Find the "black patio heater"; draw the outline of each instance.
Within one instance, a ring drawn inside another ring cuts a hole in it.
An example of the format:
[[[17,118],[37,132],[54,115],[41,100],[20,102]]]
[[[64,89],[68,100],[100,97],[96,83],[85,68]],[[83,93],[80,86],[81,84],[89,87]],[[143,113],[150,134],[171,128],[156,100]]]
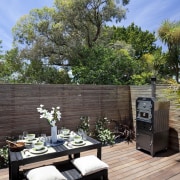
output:
[[[138,97],[136,100],[136,149],[142,149],[146,151],[150,152],[151,156],[154,156],[156,152],[163,150],[166,150],[168,147],[169,125],[169,114],[170,102],[168,101],[161,101],[156,98],[156,78],[151,78],[152,97]]]

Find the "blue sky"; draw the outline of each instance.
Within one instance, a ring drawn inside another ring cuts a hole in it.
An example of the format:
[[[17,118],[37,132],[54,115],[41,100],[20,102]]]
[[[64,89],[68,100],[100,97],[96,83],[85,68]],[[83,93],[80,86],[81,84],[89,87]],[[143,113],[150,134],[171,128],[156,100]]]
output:
[[[129,9],[128,10],[126,15],[126,19],[121,21],[117,26],[125,26],[125,27],[129,25],[133,22],[144,30],[148,30],[151,32],[156,32],[161,25],[164,20],[168,19],[171,21],[180,21],[180,9],[179,0],[131,0],[128,6],[125,7]],[[17,20],[22,16],[29,13],[30,10],[36,8],[41,8],[45,6],[52,7],[54,0],[1,0],[0,13],[0,40],[2,40],[3,51],[10,50],[12,47],[12,35],[11,31],[12,27],[16,24]],[[156,44],[162,45],[159,40]],[[117,2],[120,0],[116,0]]]

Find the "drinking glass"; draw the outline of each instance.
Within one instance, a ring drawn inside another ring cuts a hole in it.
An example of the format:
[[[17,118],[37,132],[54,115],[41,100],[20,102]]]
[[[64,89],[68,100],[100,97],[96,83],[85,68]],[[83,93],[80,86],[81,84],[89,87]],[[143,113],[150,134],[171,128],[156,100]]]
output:
[[[84,130],[82,136],[83,140],[85,140],[86,142],[87,138],[87,132],[85,131]]]
[[[51,141],[51,137],[50,136],[46,136],[46,142],[45,143],[47,147],[50,147]]]
[[[26,137],[28,133],[27,131],[23,131],[23,138],[27,138]]]
[[[58,129],[58,135],[62,134],[62,130],[60,129]]]
[[[68,140],[71,141],[75,140],[74,139],[75,134],[72,130],[71,132]]]
[[[19,140],[23,140],[23,135],[19,135]]]
[[[44,144],[45,146],[46,140],[46,134],[41,134],[40,140],[45,143]]]
[[[83,129],[79,128],[81,129],[78,129],[78,133],[82,138],[83,134],[83,131],[84,133]]]

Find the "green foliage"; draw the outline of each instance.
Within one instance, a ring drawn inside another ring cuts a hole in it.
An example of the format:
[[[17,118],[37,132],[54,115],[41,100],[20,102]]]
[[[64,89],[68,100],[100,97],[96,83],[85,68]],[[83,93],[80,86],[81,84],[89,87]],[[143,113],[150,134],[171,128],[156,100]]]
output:
[[[18,53],[18,49],[11,49],[13,50],[7,52],[4,57],[4,61],[0,64],[0,78],[2,82],[11,83],[36,83],[63,84],[67,84],[71,82],[71,79],[69,78],[68,71],[65,69],[58,70],[57,68],[52,66],[44,65],[42,61],[37,59],[36,60],[32,60],[28,62],[25,60],[21,60],[21,58]]]
[[[50,66],[43,65],[41,61],[32,61],[32,63],[28,65],[24,72],[24,73],[19,79],[20,82],[27,83],[36,83],[53,84],[66,84],[70,83],[71,80],[68,75],[67,71],[62,69],[63,70],[58,70],[57,68]]]
[[[118,40],[120,41],[124,41],[128,44],[131,44],[133,48],[135,51],[135,58],[138,59],[145,53],[152,53],[157,49],[155,44],[156,40],[155,33],[151,33],[148,31],[142,31],[141,28],[132,23],[132,24],[127,27],[128,28],[122,27],[112,27],[114,31],[114,32],[112,35],[111,41],[114,42]]]
[[[8,158],[8,146],[6,146],[8,145],[4,146],[1,148],[0,149],[0,169],[4,168],[8,168],[9,161]],[[5,140],[15,141],[19,138],[17,137],[11,136],[7,136],[6,135]]]
[[[121,58],[121,62],[120,67],[125,71],[121,71],[118,75],[120,84],[125,84],[138,85],[149,84],[151,76],[156,76],[160,79],[164,76],[164,72],[162,76],[160,75],[164,70],[165,65],[166,61],[166,56],[161,52],[161,48],[156,47],[155,44],[156,39],[155,34],[148,31],[142,31],[141,28],[132,23],[131,25],[126,28],[124,27],[106,27],[104,30],[104,38],[105,42],[110,40],[111,47],[116,51],[123,52],[128,52],[128,56],[118,56]],[[111,70],[112,75],[115,72]]]
[[[113,48],[107,47],[96,46],[90,49],[85,49],[84,51],[83,60],[82,58],[76,61],[76,65],[72,66],[72,70],[74,77],[73,79],[75,83],[84,84],[117,84],[115,85],[122,84],[130,84],[131,77],[136,68],[138,68],[137,63],[137,62],[133,60],[127,51],[123,49],[119,49],[115,50]]]
[[[167,68],[170,70],[171,74],[175,76],[176,77],[176,81],[178,84],[179,80],[179,74],[180,70],[179,66],[180,62],[180,47],[179,49],[180,41],[180,21],[175,22],[171,22],[168,20],[167,20],[163,22],[158,31],[158,34],[161,40],[166,44],[167,44],[168,48],[168,56],[167,54],[168,63]]]
[[[22,46],[19,52],[17,61],[11,61],[12,68],[11,71],[4,67],[0,66],[0,70],[2,69],[0,76],[6,78],[6,82],[35,83],[61,83],[92,84],[135,85],[149,84],[150,77],[155,75],[159,79],[169,79],[175,73],[179,72],[179,68],[176,63],[176,71],[172,71],[171,67],[175,68],[175,66],[165,61],[168,58],[174,59],[178,57],[176,52],[180,51],[171,44],[172,49],[177,50],[165,56],[161,53],[161,49],[155,45],[156,39],[154,32],[144,31],[133,23],[127,27],[109,27],[105,26],[106,22],[113,21],[119,22],[125,17],[126,11],[123,6],[127,5],[131,1],[125,0],[121,0],[117,3],[113,0],[98,1],[90,0],[55,0],[53,8],[45,7],[41,9],[32,9],[29,14],[22,17],[13,28],[14,43],[17,47]],[[73,74],[73,82],[68,76],[68,72],[65,68],[61,71],[59,71],[51,65],[63,67],[66,66],[71,67]],[[173,53],[177,57],[172,57]],[[45,61],[47,66],[43,65]],[[177,32],[176,39],[177,41]]]
[[[135,138],[135,132],[132,126],[130,125],[126,125],[127,120],[126,119],[122,120],[121,119],[119,120],[111,120],[111,122],[115,123],[115,139],[118,140],[120,138],[122,138],[129,143],[130,142],[132,142]]]
[[[95,125],[95,135],[98,140],[102,142],[103,145],[109,145],[109,144],[111,145],[115,143],[115,137],[112,132],[108,129],[108,124],[111,122],[106,118],[108,117],[100,117],[99,119],[98,117]]]
[[[103,145],[113,145],[115,142],[115,137],[112,132],[108,129],[103,129],[105,130],[98,131],[97,139],[102,142]]]
[[[160,69],[162,65],[164,65],[166,62],[166,57],[164,53],[163,55],[161,51],[160,50],[160,49],[157,50],[152,53],[154,54],[151,54],[147,53],[142,56],[140,60],[142,61],[143,68],[148,72],[151,72],[153,77],[156,77],[157,76]]]
[[[6,146],[2,146],[4,147],[0,148],[0,169],[5,168],[9,167],[8,166],[8,147]]]
[[[19,49],[15,48],[8,51],[7,51],[4,55],[2,59],[2,61],[0,65],[0,78],[2,82],[6,82],[10,83],[13,82],[13,83],[17,80],[23,66],[23,64],[20,59],[19,56],[18,50]]]
[[[80,0],[54,0],[54,8],[49,8],[45,7],[41,9],[32,9],[29,14],[22,17],[13,28],[14,43],[16,46],[23,45],[20,52],[20,55],[22,59],[30,60],[30,64],[26,66],[26,71],[22,72],[20,82],[35,83],[70,83],[70,80],[65,77],[66,81],[53,80],[54,78],[49,79],[46,75],[53,77],[57,75],[52,68],[50,69],[41,66],[45,59],[49,65],[63,66],[66,61],[66,65],[74,66],[74,83],[97,84],[123,84],[117,78],[119,73],[110,77],[108,75],[112,68],[111,62],[113,61],[114,57],[112,53],[110,58],[105,56],[109,53],[107,52],[100,58],[100,54],[96,61],[96,53],[100,53],[98,49],[94,54],[94,47],[101,42],[100,40],[102,36],[104,23],[114,20],[120,22],[125,16],[126,11],[123,7],[130,2],[126,0],[120,0],[117,5],[114,0],[97,1],[87,0],[82,1]],[[90,57],[86,50],[90,52],[92,47],[93,49]],[[54,79],[61,79],[59,77]],[[83,77],[87,75],[89,77]],[[106,68],[111,66],[111,68]]]
[[[94,46],[97,42],[101,35],[103,25],[107,22],[114,20],[120,22],[125,16],[126,10],[122,7],[130,3],[126,0],[121,0],[119,4],[115,4],[115,0],[101,0],[97,1],[91,0],[54,0],[54,8],[49,8],[45,7],[41,9],[32,9],[28,15],[22,17],[16,24],[13,28],[13,32],[14,42],[17,45],[26,45],[22,51],[25,50],[29,53],[28,59],[35,55],[39,59],[43,59],[48,58],[50,64],[61,65],[68,60],[70,64],[75,59],[81,57],[81,49],[85,47],[90,48]]]
[[[150,84],[150,80],[152,76],[152,73],[151,72],[147,73],[148,72],[143,72],[140,74],[136,74],[132,75],[131,80],[132,78],[131,83],[132,84],[137,85],[141,85]]]
[[[170,101],[174,103],[177,107],[178,108],[180,108],[180,85],[179,85],[176,83],[172,83],[169,87],[169,88],[164,90],[163,92],[166,98]]]

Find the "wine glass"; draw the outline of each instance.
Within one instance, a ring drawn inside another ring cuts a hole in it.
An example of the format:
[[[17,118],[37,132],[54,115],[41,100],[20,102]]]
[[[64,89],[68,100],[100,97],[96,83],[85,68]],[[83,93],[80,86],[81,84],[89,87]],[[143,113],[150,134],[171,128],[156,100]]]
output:
[[[84,132],[83,129],[79,128],[78,130],[78,134],[82,137]]]

